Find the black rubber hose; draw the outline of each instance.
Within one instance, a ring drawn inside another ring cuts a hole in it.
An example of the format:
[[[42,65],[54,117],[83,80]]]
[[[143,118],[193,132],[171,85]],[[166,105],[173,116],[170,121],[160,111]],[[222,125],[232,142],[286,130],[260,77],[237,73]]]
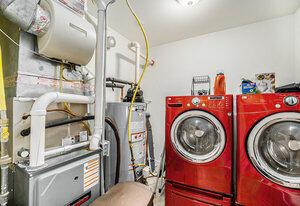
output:
[[[50,128],[61,126],[73,123],[85,121],[89,120],[93,120],[94,118],[94,116],[86,116],[84,117],[77,117],[69,119],[65,119],[57,121],[55,121],[47,123],[45,128],[47,129]],[[20,134],[24,137],[30,135],[31,131],[31,130],[30,126],[29,128],[22,130]]]
[[[119,183],[120,167],[121,156],[120,145],[120,138],[117,126],[116,124],[111,118],[107,117],[106,116],[105,121],[111,128],[113,130],[117,145],[117,158],[116,171],[115,184],[118,184]]]

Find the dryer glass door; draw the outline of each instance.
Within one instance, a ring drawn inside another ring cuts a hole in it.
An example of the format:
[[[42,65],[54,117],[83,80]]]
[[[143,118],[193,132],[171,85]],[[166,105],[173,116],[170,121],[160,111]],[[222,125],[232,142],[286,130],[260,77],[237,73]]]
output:
[[[199,163],[203,163],[212,161],[218,157],[222,152],[224,148],[225,144],[225,133],[223,128],[221,124],[215,117],[208,113],[201,111],[189,111],[177,117],[172,126],[171,131],[171,135],[172,143],[175,149],[185,158],[193,162]]]
[[[295,188],[300,188],[300,113],[281,113],[266,118],[253,129],[249,137],[248,148],[249,155],[253,163],[258,170],[269,179],[284,186]]]

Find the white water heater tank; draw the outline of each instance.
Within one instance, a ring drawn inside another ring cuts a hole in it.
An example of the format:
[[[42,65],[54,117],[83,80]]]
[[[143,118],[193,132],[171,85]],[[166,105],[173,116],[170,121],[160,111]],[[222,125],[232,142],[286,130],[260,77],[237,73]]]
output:
[[[94,26],[91,24],[81,15],[64,5],[60,2],[56,0],[42,0],[40,3],[41,7],[49,11],[51,16],[51,22],[48,31],[42,36],[38,38],[38,45],[39,53],[49,57],[63,60],[80,65],[87,65],[93,56],[96,44],[96,34]]]

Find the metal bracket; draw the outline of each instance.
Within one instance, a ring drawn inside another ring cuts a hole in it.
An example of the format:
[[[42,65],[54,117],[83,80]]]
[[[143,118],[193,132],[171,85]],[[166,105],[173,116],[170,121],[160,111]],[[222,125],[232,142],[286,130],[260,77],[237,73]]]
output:
[[[110,156],[110,141],[105,140],[100,146],[102,150],[103,156]]]
[[[6,205],[8,201],[9,192],[5,192],[7,193],[0,195],[0,205]]]
[[[9,124],[9,120],[5,118],[1,119],[0,120],[0,126],[7,126]]]
[[[9,157],[4,157],[0,158],[0,165],[6,165],[11,163],[12,161],[13,160]]]

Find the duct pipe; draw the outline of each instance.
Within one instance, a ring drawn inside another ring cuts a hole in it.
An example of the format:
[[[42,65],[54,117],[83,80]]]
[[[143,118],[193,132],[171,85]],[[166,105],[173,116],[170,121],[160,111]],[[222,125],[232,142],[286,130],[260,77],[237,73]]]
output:
[[[39,36],[45,34],[50,24],[50,16],[49,12],[45,10],[41,7],[38,4],[39,0],[0,0],[0,9],[2,14],[8,19],[19,26],[21,29],[25,31]]]
[[[89,96],[83,96],[79,95],[67,94],[55,92],[51,92],[43,95],[37,99],[33,105],[30,113],[31,117],[31,127],[30,150],[30,167],[38,167],[43,165],[45,161],[45,122],[47,111],[47,107],[52,103],[58,103],[65,102],[69,103],[86,104],[90,104],[94,102],[94,98]]]
[[[134,47],[135,49],[135,83],[136,85],[138,81],[140,76],[139,72],[140,68],[140,64],[141,48],[140,44],[137,42],[132,42],[130,46],[130,47]]]

